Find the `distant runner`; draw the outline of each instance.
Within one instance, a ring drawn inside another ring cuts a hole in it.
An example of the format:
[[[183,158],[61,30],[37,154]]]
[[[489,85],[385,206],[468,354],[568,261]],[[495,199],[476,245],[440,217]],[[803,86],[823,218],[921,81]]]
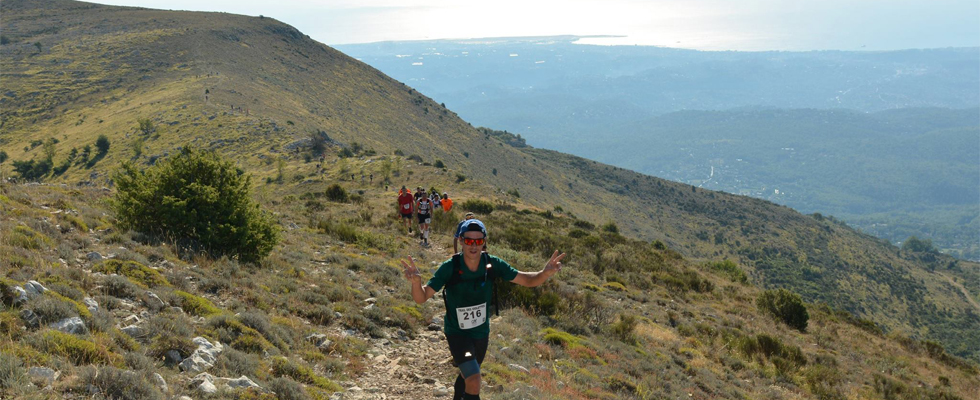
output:
[[[431,279],[423,286],[420,273],[412,257],[401,261],[406,279],[410,282],[412,296],[416,303],[423,304],[442,288],[445,302],[444,330],[453,361],[460,371],[454,385],[455,393],[452,400],[480,400],[481,366],[488,348],[490,328],[488,305],[492,299],[493,287],[497,278],[527,287],[537,287],[562,269],[561,261],[566,255],[556,250],[540,271],[532,273],[518,271],[501,259],[483,252],[487,236],[485,225],[480,220],[472,219],[463,222],[462,230],[463,253],[455,255],[441,264]]]
[[[418,202],[417,208],[418,212],[419,231],[422,237],[422,245],[428,245],[429,230],[429,226],[431,222],[431,214],[433,207],[431,200],[423,193]]]
[[[398,198],[399,212],[408,230],[408,234],[412,234],[411,221],[414,211],[413,203],[414,203],[412,193],[404,186],[401,187]]]
[[[449,198],[447,193],[444,192],[442,195],[442,199],[441,202],[443,210],[447,213],[451,211],[453,205],[453,201]]]

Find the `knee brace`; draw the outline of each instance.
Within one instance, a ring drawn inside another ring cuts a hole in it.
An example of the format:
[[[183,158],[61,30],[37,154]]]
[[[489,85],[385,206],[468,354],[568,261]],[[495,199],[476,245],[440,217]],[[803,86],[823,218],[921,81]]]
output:
[[[480,373],[480,366],[476,359],[472,359],[459,364],[459,369],[461,374],[464,379],[469,377]]]

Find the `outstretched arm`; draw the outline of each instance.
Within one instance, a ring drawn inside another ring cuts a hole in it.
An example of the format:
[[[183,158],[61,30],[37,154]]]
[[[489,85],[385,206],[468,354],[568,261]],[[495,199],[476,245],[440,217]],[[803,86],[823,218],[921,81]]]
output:
[[[432,288],[422,284],[421,274],[414,262],[414,260],[410,255],[408,264],[404,260],[400,261],[403,266],[406,279],[410,282],[413,300],[420,305],[434,296],[436,292]]]
[[[561,270],[562,266],[561,261],[567,254],[563,253],[559,254],[557,249],[555,251],[549,260],[545,265],[543,270],[531,273],[527,272],[519,272],[517,276],[510,282],[527,287],[534,287],[539,286],[556,273]]]

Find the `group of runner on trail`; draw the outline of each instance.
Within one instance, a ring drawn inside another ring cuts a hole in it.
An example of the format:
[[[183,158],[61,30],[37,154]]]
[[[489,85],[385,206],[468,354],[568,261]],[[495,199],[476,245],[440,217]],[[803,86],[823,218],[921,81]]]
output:
[[[446,309],[443,328],[453,361],[459,372],[455,380],[453,400],[479,400],[482,382],[481,367],[489,345],[490,322],[488,305],[493,300],[497,279],[528,287],[538,287],[561,270],[566,254],[555,251],[539,272],[525,272],[519,271],[503,260],[486,252],[488,234],[485,224],[472,213],[466,213],[465,219],[458,224],[454,236],[453,256],[442,263],[427,282],[423,284],[420,270],[411,256],[401,261],[405,278],[409,281],[413,300],[421,305],[441,290]],[[419,227],[424,245],[428,244],[428,226],[433,208],[442,207],[447,213],[452,207],[452,202],[444,192],[440,198],[437,192],[428,197],[420,186],[413,195],[404,185],[399,193],[398,202],[401,215],[411,233],[410,221],[414,211],[418,215]],[[461,243],[462,251],[457,250]]]
[[[417,187],[414,194],[403,185],[399,193],[398,200],[399,212],[410,234],[413,232],[411,222],[414,216],[418,222],[419,235],[423,246],[429,246],[429,229],[434,210],[441,208],[445,212],[449,212],[452,208],[453,202],[444,191],[441,196],[433,189],[431,194],[427,194],[425,189],[421,187]]]

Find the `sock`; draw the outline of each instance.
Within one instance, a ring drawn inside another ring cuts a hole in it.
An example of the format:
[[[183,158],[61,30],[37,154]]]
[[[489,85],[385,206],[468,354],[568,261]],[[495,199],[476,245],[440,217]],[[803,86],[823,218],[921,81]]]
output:
[[[454,392],[453,400],[462,400],[465,393],[465,380],[458,374],[454,386]]]

